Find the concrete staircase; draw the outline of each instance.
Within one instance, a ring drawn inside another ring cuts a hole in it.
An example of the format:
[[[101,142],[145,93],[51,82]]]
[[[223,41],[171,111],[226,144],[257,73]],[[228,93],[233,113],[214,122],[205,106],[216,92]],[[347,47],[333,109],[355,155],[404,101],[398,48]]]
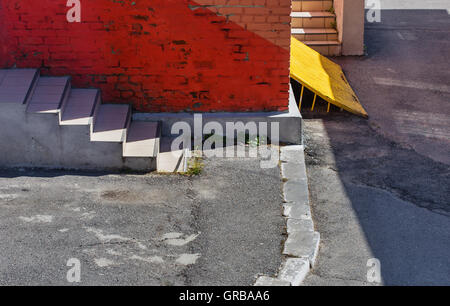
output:
[[[161,139],[161,122],[143,121],[133,121],[131,107],[127,104],[102,104],[100,91],[96,89],[72,89],[70,77],[40,77],[38,69],[5,69],[0,71],[0,166],[7,167],[19,166],[82,169],[128,169],[144,171],[175,172],[186,172],[188,152],[184,149],[171,150],[170,145],[161,146],[160,143],[170,143],[170,138]]]
[[[336,18],[333,7],[333,0],[293,0],[292,3],[291,26],[292,24],[291,34],[299,40],[323,55],[330,56],[337,56],[341,54],[341,45],[336,27]]]

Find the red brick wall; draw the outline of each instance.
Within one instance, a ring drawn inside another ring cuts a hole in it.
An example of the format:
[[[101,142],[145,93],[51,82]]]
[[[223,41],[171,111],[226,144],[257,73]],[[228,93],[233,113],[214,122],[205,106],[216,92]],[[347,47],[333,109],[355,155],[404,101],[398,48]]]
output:
[[[290,20],[290,0],[157,0],[140,1],[82,0],[82,23],[68,23],[66,19],[66,0],[26,0],[20,1],[0,0],[0,67],[40,67],[44,75],[72,75],[74,87],[97,87],[102,89],[104,101],[121,103],[132,102],[136,110],[153,112],[178,111],[229,111],[286,110],[288,103]]]

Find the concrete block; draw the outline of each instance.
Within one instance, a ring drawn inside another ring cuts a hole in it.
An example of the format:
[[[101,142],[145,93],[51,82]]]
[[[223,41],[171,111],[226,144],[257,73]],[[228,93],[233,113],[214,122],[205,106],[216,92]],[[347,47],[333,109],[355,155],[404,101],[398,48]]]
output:
[[[284,264],[279,274],[278,279],[289,282],[293,286],[299,286],[303,281],[308,273],[310,269],[310,265],[308,259],[298,258],[288,258]]]
[[[259,276],[254,285],[255,286],[290,286],[290,282],[283,280],[275,278],[264,276]]]
[[[184,172],[186,171],[184,165],[185,164],[184,151],[179,149],[178,151],[160,152],[157,157],[157,168],[158,172],[165,173],[171,173]]]
[[[290,163],[282,163],[281,166],[281,170],[282,178],[291,181],[302,181],[307,180],[305,163],[294,163],[288,162]]]
[[[302,203],[284,203],[283,206],[283,215],[288,218],[293,219],[311,219],[311,212],[310,207],[308,204]]]
[[[312,232],[314,231],[314,227],[312,219],[306,218],[302,219],[288,219],[287,222],[287,233],[290,234],[296,232]]]
[[[304,146],[302,145],[286,145],[288,146],[284,146],[280,148],[280,150],[282,153],[285,152],[298,151],[302,151],[304,150]]]
[[[289,234],[284,246],[283,254],[296,257],[307,259],[310,263],[312,268],[314,266],[318,251],[320,240],[320,234],[316,232],[311,232],[294,232]]]
[[[304,158],[304,146],[302,145],[294,145],[290,146],[285,146],[280,148],[280,158],[281,162],[298,163],[305,163]]]
[[[308,180],[304,179],[303,180],[293,181],[289,181],[283,184],[283,193],[284,201],[290,203],[288,202],[293,202],[301,204],[308,204],[309,206],[309,194],[307,181]]]
[[[186,172],[187,170],[187,160],[189,157],[189,150],[181,148],[174,150],[171,146],[173,138],[165,137],[160,139],[160,151],[157,157],[157,172],[167,173]]]

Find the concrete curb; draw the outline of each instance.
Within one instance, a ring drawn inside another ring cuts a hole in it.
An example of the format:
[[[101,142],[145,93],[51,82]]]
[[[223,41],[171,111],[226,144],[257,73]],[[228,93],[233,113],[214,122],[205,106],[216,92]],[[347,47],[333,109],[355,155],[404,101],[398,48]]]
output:
[[[318,252],[320,240],[320,234],[314,230],[314,225],[311,215],[308,186],[304,154],[304,148],[302,144],[280,147],[281,174],[283,181],[283,214],[286,219],[287,225],[287,236],[282,253],[285,256],[277,278],[264,276],[259,276],[255,282],[255,286],[299,286],[303,281],[315,264]]]

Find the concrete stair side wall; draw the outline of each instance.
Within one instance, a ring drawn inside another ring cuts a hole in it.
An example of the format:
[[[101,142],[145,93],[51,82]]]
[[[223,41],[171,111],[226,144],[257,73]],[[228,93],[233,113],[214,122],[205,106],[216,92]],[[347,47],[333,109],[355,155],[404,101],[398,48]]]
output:
[[[175,172],[186,172],[191,148],[172,149],[170,145],[174,135],[171,134],[172,124],[183,120],[193,128],[194,113],[179,113],[133,114],[129,104],[105,104],[101,102],[101,93],[91,89],[72,89],[69,77],[39,77],[36,69],[8,69],[0,71],[0,142],[0,167],[36,167],[93,170],[116,170],[127,169],[144,171]],[[229,123],[244,122],[269,123],[265,132],[271,139],[286,143],[298,144],[302,142],[301,116],[291,90],[289,97],[289,112],[210,113],[204,114],[203,125],[211,121],[216,121],[224,127]],[[279,124],[279,129],[275,128],[276,136],[270,134],[272,121]],[[11,80],[5,80],[9,75]]]
[[[0,148],[0,167],[37,167],[94,170],[108,170],[128,169],[148,171],[156,170],[156,158],[122,158],[122,143],[98,142],[90,142],[90,126],[59,126],[58,114],[37,114],[25,113],[25,105],[0,104],[0,121],[3,127],[0,132],[0,140],[2,144]]]

